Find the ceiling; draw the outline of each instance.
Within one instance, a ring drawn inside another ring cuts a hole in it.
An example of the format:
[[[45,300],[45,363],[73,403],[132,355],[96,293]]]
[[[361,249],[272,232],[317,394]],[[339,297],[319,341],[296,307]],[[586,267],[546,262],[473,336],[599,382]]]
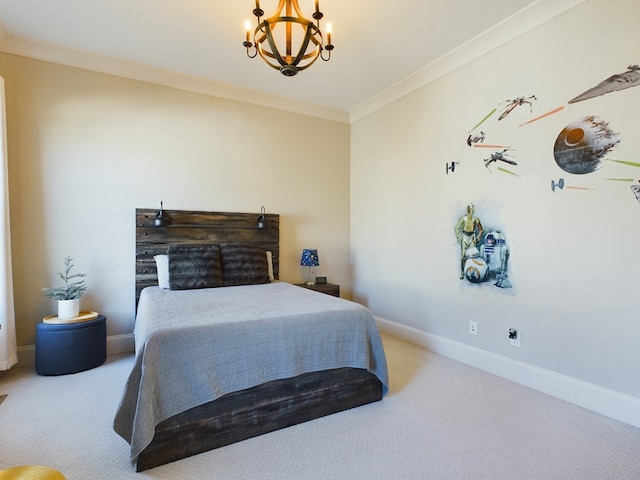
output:
[[[97,65],[117,65],[143,79],[142,70],[153,71],[157,76],[202,86],[207,85],[224,96],[254,98],[268,97],[336,112],[351,112],[477,36],[536,3],[551,3],[559,0],[490,0],[478,1],[426,0],[320,0],[320,9],[325,13],[321,26],[330,21],[335,49],[329,62],[320,61],[294,77],[286,77],[267,66],[260,58],[248,59],[243,46],[245,20],[256,21],[251,12],[255,5],[253,0],[0,0],[0,50],[87,68]],[[261,0],[261,6],[269,16],[275,9],[277,0]],[[303,11],[309,17],[313,9],[313,0],[298,0]]]

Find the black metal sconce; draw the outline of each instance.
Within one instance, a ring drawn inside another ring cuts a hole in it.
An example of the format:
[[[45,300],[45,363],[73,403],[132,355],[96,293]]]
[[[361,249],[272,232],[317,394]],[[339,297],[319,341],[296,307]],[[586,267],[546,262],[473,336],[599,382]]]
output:
[[[170,225],[171,221],[169,216],[163,212],[163,203],[161,200],[160,205],[160,210],[158,211],[154,220],[154,225],[157,227],[166,226]]]
[[[262,229],[266,227],[267,226],[265,208],[263,205],[261,208],[261,212],[257,219],[257,228]]]

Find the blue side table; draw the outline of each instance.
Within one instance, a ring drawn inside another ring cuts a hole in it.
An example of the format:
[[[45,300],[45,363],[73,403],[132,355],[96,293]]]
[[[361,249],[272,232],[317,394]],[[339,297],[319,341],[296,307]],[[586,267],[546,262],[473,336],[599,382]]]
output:
[[[60,324],[40,322],[37,326],[36,349],[36,372],[41,375],[60,375],[81,372],[101,365],[106,359],[106,316],[100,315],[95,319],[83,322]]]

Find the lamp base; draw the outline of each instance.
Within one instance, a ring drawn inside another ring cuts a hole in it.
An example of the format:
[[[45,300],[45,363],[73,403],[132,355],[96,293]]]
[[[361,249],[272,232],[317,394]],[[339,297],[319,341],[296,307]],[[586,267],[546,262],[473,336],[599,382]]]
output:
[[[306,285],[314,285],[315,283],[315,278],[312,279],[312,267],[310,266],[308,266],[307,279]]]

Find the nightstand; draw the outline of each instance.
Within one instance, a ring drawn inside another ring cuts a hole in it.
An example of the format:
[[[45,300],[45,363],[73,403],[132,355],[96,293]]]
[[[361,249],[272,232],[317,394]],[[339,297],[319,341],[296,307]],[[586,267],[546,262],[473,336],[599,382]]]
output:
[[[330,295],[337,297],[341,296],[340,295],[340,286],[336,284],[329,283],[323,284],[318,284],[318,283],[311,285],[307,285],[306,283],[303,283],[294,285],[305,288]]]
[[[40,375],[61,375],[81,372],[98,366],[106,361],[106,316],[98,315],[96,319],[75,323],[58,324],[41,322],[36,325],[37,332],[36,337],[36,372]]]

